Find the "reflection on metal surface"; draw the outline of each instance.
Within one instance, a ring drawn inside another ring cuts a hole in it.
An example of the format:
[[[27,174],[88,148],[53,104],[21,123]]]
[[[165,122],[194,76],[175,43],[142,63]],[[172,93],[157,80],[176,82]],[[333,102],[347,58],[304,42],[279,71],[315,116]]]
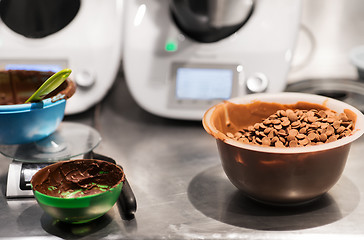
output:
[[[299,207],[274,207],[258,203],[245,196],[233,186],[227,178],[220,178],[224,174],[221,166],[215,166],[207,169],[195,176],[190,183],[188,189],[188,197],[194,207],[208,217],[224,223],[243,228],[258,230],[267,230],[284,231],[308,229],[323,226],[340,220],[353,211],[358,205],[360,198],[360,193],[354,184],[347,177],[342,177],[338,185],[334,187],[331,191],[315,201]],[[349,200],[345,195],[337,194],[343,191],[351,191],[352,194]],[[342,203],[346,204],[344,209]]]
[[[83,237],[86,237],[94,233],[101,231],[108,225],[112,223],[112,216],[108,213],[97,219],[87,224],[69,224],[59,221],[53,219],[48,215],[44,213],[41,217],[41,225],[44,230],[54,236],[57,236],[64,239],[71,239]],[[108,236],[108,232],[103,232],[102,234],[98,235],[99,239]]]

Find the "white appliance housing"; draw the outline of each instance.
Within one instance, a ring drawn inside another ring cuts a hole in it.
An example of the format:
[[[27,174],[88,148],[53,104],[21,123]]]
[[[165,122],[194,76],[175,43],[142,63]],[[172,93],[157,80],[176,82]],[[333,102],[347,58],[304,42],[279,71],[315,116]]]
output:
[[[70,68],[72,71],[70,78],[75,81],[78,87],[75,94],[68,101],[66,107],[66,114],[72,114],[84,111],[91,107],[102,99],[113,83],[119,67],[122,53],[122,27],[124,4],[123,0],[110,0],[101,2],[97,0],[82,0],[79,11],[76,16],[66,27],[55,33],[43,38],[28,38],[16,33],[10,29],[0,20],[0,69],[6,69],[8,65],[12,64],[22,66],[31,69],[33,65],[40,66],[45,68],[49,67],[57,69]]]
[[[301,4],[301,0],[256,0],[254,9],[251,17],[238,31],[226,38],[214,43],[201,43],[190,39],[183,34],[175,24],[171,16],[168,0],[135,0],[126,2],[125,9],[123,61],[126,80],[132,95],[140,106],[151,113],[168,118],[191,120],[200,120],[207,108],[224,99],[240,96],[254,92],[281,92],[286,86],[286,76],[288,72],[299,27]],[[209,82],[209,78],[218,75],[228,80],[226,82],[218,80]],[[171,43],[172,50],[166,50]]]

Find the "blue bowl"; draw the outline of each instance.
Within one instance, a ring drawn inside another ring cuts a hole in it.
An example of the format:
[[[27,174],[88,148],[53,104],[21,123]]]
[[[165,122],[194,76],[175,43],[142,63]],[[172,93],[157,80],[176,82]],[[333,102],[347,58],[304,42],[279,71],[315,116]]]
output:
[[[61,122],[64,116],[66,102],[65,98],[54,102],[53,103],[51,97],[39,102],[27,104],[4,105],[0,105],[0,144],[6,145],[15,144],[22,144],[36,141],[45,138],[54,132]]]
[[[50,135],[55,131],[63,119],[67,99],[75,93],[76,87],[75,83],[69,79],[64,82],[54,91],[46,96],[44,100],[32,103],[23,103],[47,78],[53,74],[52,72],[29,71],[17,70],[10,71],[0,71],[0,96],[1,100],[0,109],[0,145],[24,144],[40,140]]]

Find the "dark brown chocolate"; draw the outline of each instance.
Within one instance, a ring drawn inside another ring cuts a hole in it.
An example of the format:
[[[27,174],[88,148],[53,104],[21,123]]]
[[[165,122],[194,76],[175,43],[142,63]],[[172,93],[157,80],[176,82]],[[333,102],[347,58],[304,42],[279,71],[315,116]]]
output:
[[[65,198],[79,197],[96,194],[106,191],[116,186],[120,183],[124,181],[125,177],[122,169],[116,165],[111,163],[99,160],[90,160],[82,159],[78,160],[64,161],[53,164],[38,171],[33,177],[31,181],[34,190],[50,196]]]
[[[0,71],[0,105],[23,104],[50,76],[54,74],[54,72],[31,71],[23,70],[10,70],[8,71]],[[55,98],[55,100],[63,99],[67,99],[71,97],[75,92],[77,86],[70,80],[68,79],[60,85],[57,89],[46,96],[45,98]]]

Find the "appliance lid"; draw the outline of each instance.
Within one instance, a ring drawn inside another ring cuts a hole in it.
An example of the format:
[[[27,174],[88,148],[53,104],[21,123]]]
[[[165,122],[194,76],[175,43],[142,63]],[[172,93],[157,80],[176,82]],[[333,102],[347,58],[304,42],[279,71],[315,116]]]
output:
[[[57,32],[67,26],[76,16],[80,8],[80,0],[26,0],[28,1],[20,0],[0,0],[0,16],[5,25],[15,32],[29,38],[42,38]]]
[[[183,32],[189,37],[199,42],[209,43],[218,41],[229,36],[238,30],[247,22],[253,11],[254,4],[254,0],[201,0],[197,1],[193,0],[171,0],[170,5],[172,16],[176,24],[180,29]]]

